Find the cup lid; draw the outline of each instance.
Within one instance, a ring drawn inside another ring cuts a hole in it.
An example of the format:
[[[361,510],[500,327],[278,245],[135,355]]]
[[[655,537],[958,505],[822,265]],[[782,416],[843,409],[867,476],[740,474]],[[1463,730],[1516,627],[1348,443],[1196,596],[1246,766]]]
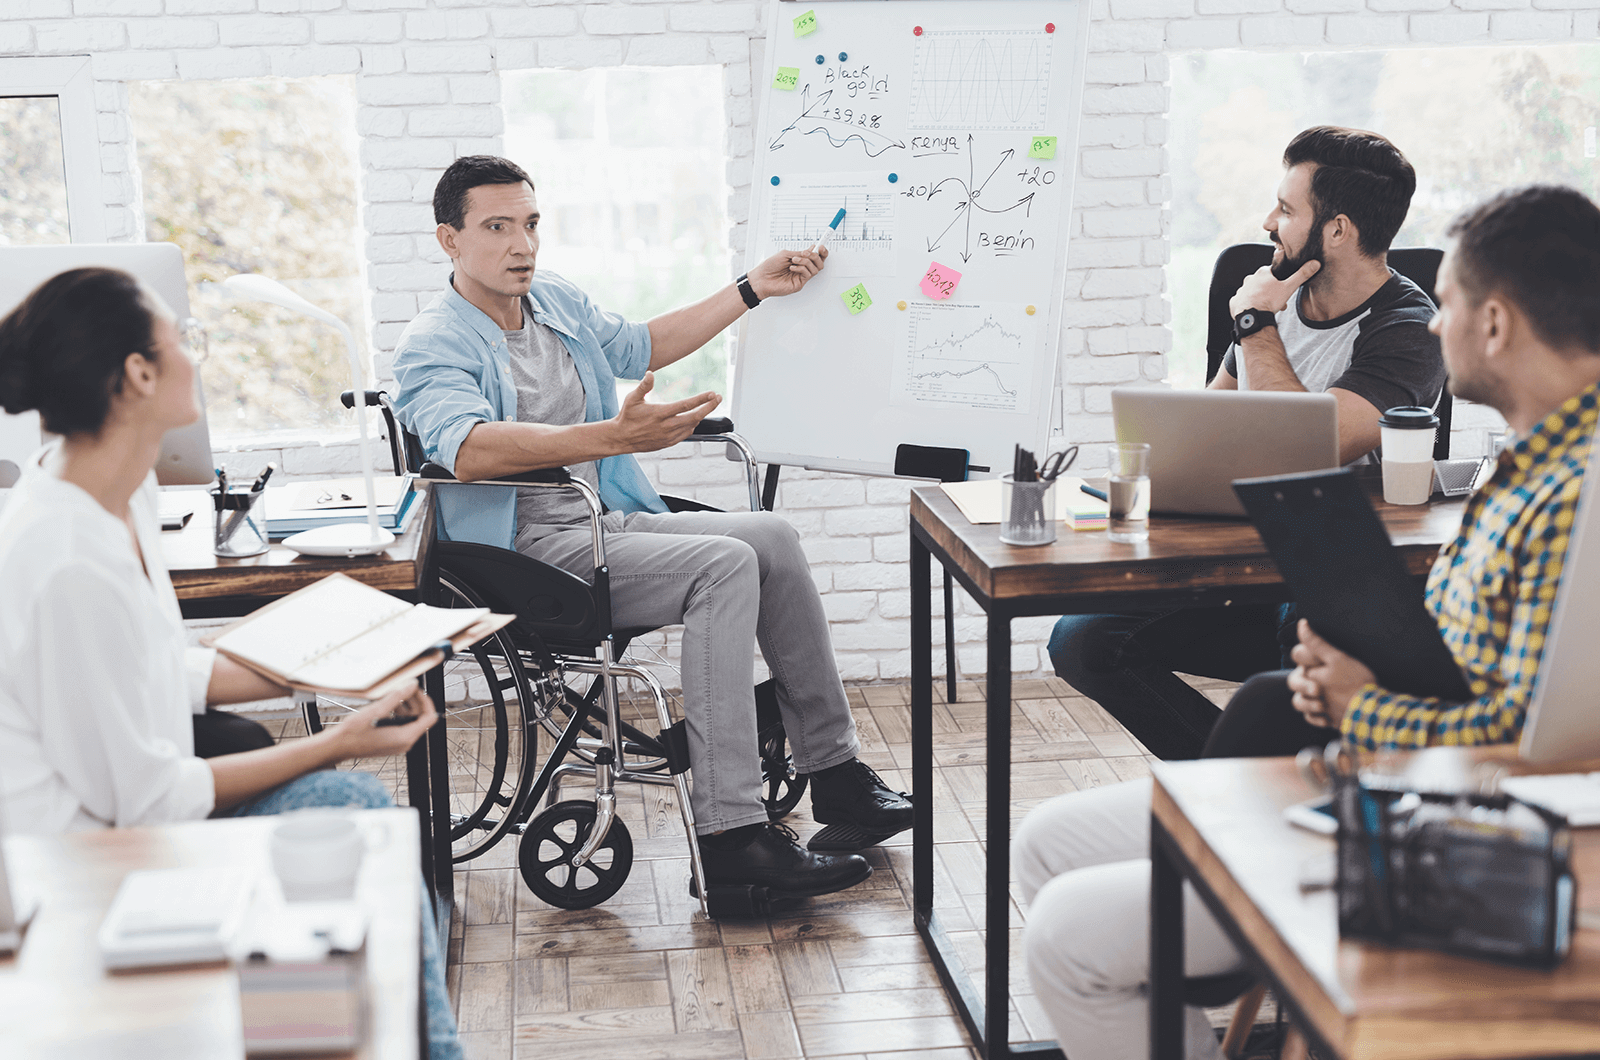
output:
[[[1435,430],[1441,422],[1431,409],[1417,406],[1401,406],[1387,409],[1381,417],[1379,423],[1380,427],[1405,430]]]

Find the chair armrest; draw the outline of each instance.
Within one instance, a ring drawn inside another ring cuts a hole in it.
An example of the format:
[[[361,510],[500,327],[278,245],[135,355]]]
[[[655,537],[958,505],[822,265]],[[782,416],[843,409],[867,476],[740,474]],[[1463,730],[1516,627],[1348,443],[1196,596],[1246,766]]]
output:
[[[533,470],[488,480],[478,480],[471,484],[500,485],[540,485],[563,486],[570,485],[573,481],[569,471],[563,467]],[[445,481],[457,481],[454,475],[442,466],[432,462],[424,463],[419,475],[422,479]]]
[[[701,420],[695,427],[693,431],[693,435],[719,435],[732,433],[734,429],[733,421],[727,417],[708,417]]]

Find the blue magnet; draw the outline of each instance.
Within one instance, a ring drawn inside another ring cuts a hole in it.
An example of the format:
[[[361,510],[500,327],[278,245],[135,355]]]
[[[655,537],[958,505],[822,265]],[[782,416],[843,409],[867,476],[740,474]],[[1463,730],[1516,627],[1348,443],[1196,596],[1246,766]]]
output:
[[[890,183],[894,183],[898,181],[898,175],[891,172],[888,176],[888,180]]]
[[[815,63],[819,65],[824,64],[825,60],[825,56],[821,54],[816,55]]]
[[[843,52],[839,52],[839,61],[843,62],[847,61],[847,53]]]
[[[780,178],[775,175],[770,178],[770,182],[773,186],[777,186],[780,182]]]

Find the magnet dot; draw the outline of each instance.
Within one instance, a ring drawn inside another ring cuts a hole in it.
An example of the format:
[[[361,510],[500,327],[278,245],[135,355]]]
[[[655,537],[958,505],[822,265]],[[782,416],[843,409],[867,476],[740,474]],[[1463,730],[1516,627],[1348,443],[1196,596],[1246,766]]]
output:
[[[820,65],[825,62],[825,56],[821,54],[818,54],[815,59],[816,64]]]
[[[775,175],[770,178],[770,182],[774,187],[780,183],[780,178]]]
[[[920,25],[913,28],[913,34],[920,37],[923,33],[923,29]]]
[[[847,53],[843,52],[839,52],[839,61],[843,62],[847,61]]]
[[[1045,28],[1047,33],[1054,33],[1056,28],[1054,23],[1047,23]]]
[[[890,173],[888,176],[888,180],[890,183],[894,183],[898,181],[898,175],[895,173]]]

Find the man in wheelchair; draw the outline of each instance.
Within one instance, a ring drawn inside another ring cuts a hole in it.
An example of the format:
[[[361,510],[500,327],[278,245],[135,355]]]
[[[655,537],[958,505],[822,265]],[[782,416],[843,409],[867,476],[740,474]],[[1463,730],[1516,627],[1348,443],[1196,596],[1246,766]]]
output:
[[[669,512],[631,454],[659,450],[685,440],[722,399],[713,392],[662,405],[647,402],[654,372],[692,353],[762,300],[798,292],[822,267],[826,252],[780,252],[707,299],[639,324],[606,312],[560,275],[536,271],[540,217],[531,180],[519,166],[495,156],[466,156],[447,167],[433,196],[437,240],[454,264],[450,285],[406,327],[394,353],[398,416],[431,459],[465,483],[561,466],[596,490],[603,502],[613,627],[645,629],[682,622],[682,684],[693,780],[693,807],[708,884],[754,885],[793,895],[824,894],[854,885],[872,873],[864,858],[810,853],[785,828],[770,823],[763,803],[752,673],[757,642],[772,673],[796,768],[809,777],[816,820],[886,836],[911,826],[912,806],[859,760],[855,726],[834,660],[828,624],[797,533],[773,513]],[[452,487],[439,493],[440,537],[504,546],[586,578],[591,546],[588,505],[575,490]],[[619,405],[617,377],[643,379]]]

